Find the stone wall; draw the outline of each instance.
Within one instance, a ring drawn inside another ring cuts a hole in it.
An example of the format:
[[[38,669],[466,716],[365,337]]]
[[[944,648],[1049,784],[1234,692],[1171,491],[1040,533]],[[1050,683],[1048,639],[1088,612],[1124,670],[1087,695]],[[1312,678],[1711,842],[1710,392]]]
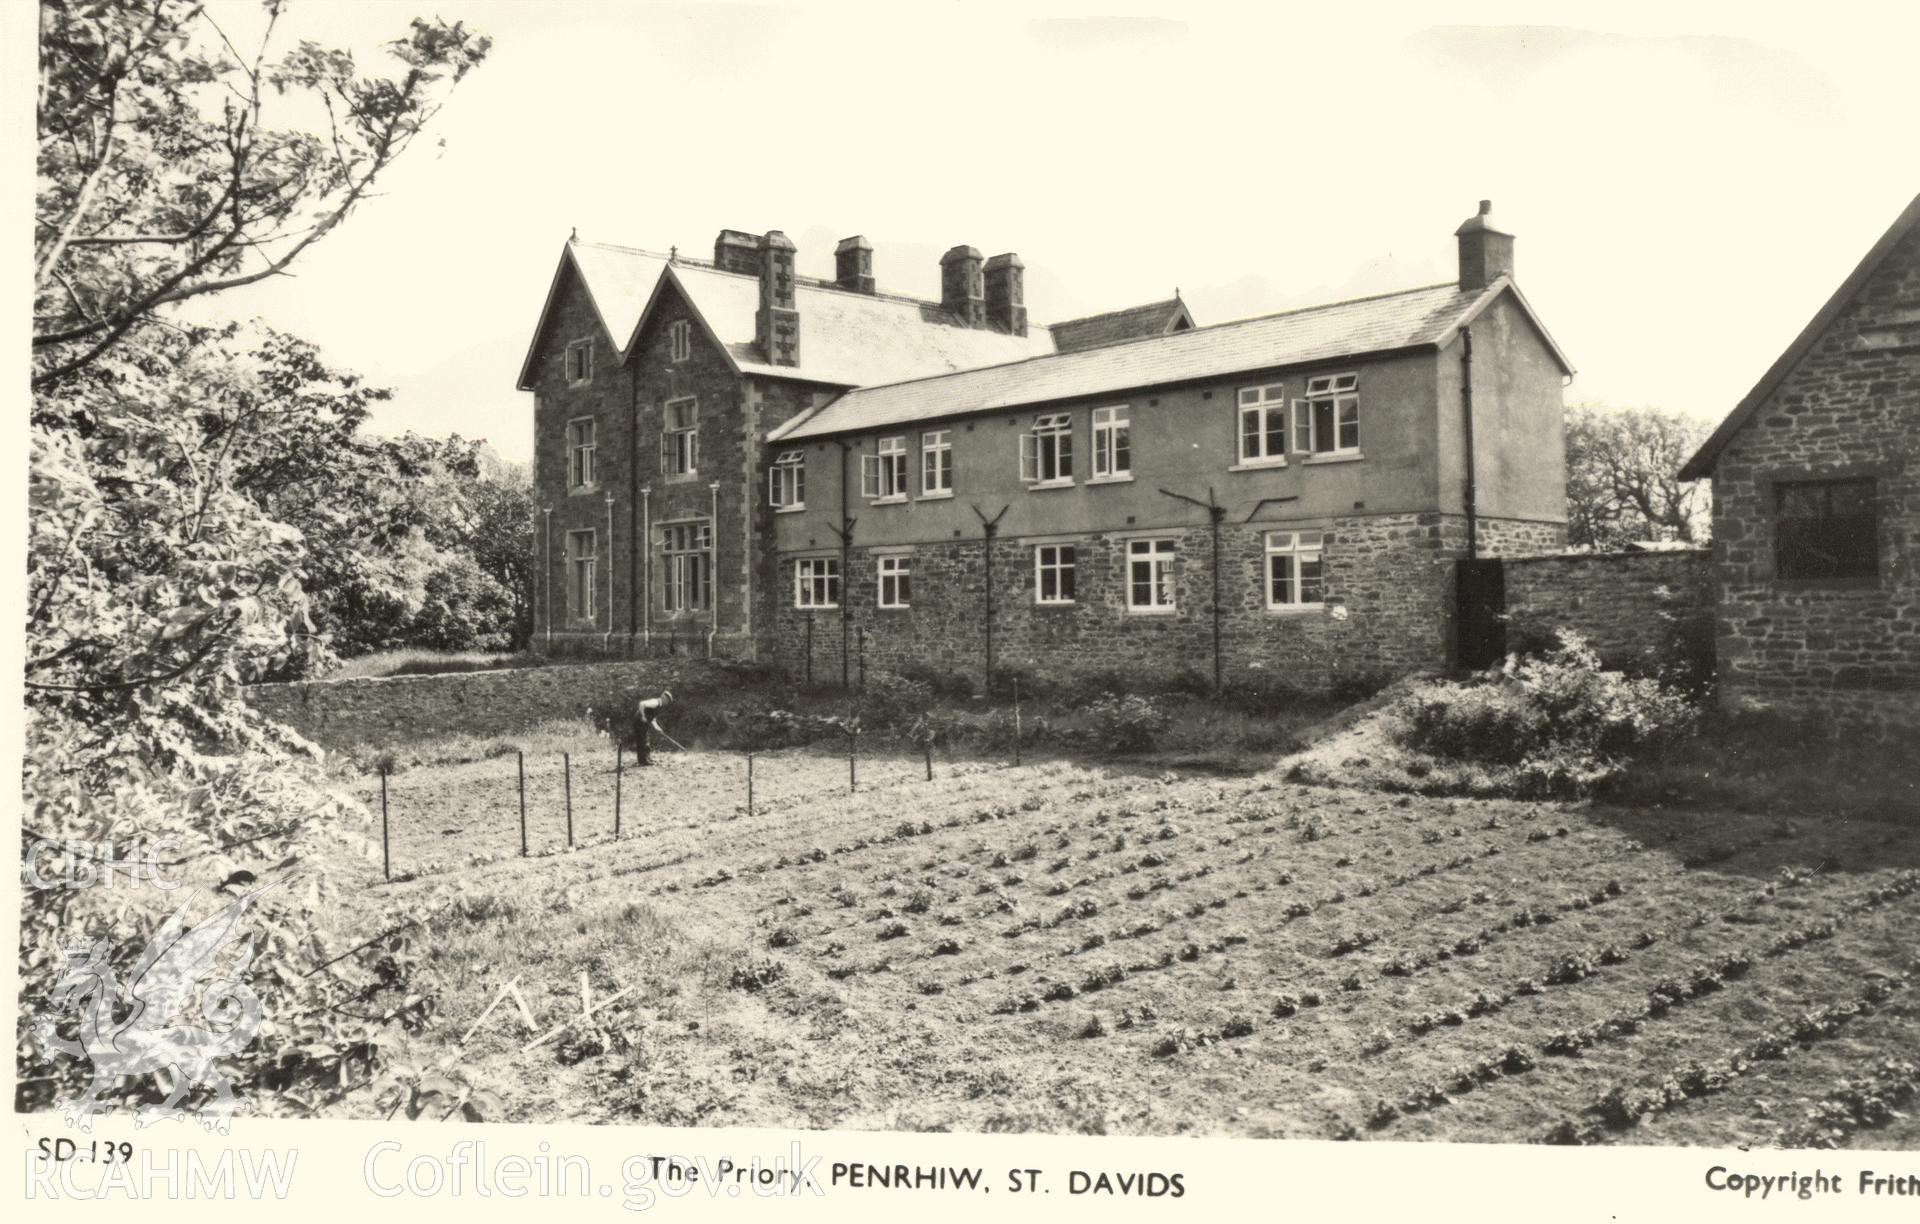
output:
[[[703,662],[688,660],[647,660],[433,675],[324,680],[251,686],[243,690],[245,700],[259,712],[290,726],[323,747],[338,749],[358,744],[382,745],[454,734],[483,736],[515,733],[546,719],[582,717],[589,707],[600,708],[619,702],[627,689],[679,688],[690,692],[706,672]]]
[[[1760,706],[1887,734],[1920,730],[1920,462],[1913,455],[1920,423],[1920,230],[1913,231],[1893,250],[1807,354],[1727,443],[1715,462],[1713,520],[1720,597],[1717,644],[1720,692],[1731,706]],[[1828,478],[1871,478],[1877,522],[1877,572],[1870,579],[1785,581],[1775,574],[1774,512],[1779,482]]]
[[[1316,522],[1224,523],[1219,530],[1222,673],[1225,679],[1280,678],[1309,689],[1447,666],[1452,650],[1452,559],[1464,552],[1464,519],[1430,513],[1351,516]],[[1212,532],[1200,526],[996,539],[992,545],[993,643],[996,671],[1022,670],[1053,678],[1127,671],[1160,682],[1188,673],[1211,679],[1213,664]],[[984,679],[987,631],[986,545],[977,538],[921,545],[849,550],[840,609],[799,610],[791,602],[793,558],[781,557],[771,639],[761,657],[775,658],[794,674],[826,682],[841,677],[843,622],[851,677],[920,666],[967,677],[977,689]],[[1324,602],[1320,607],[1278,610],[1267,608],[1265,534],[1274,530],[1323,530]],[[1128,545],[1138,538],[1170,538],[1176,543],[1176,610],[1143,614],[1127,607]],[[1069,606],[1037,603],[1034,549],[1041,544],[1071,544],[1076,550],[1076,599]],[[1564,538],[1560,524],[1482,523],[1482,539],[1498,538],[1509,552],[1560,547]],[[878,558],[891,553],[911,556],[912,606],[899,610],[878,607]]]
[[[1540,640],[1559,628],[1575,631],[1611,666],[1639,665],[1660,657],[1678,642],[1709,644],[1715,600],[1710,550],[1691,549],[1682,551],[1596,554],[1569,554],[1506,559],[1503,564],[1509,649]]]

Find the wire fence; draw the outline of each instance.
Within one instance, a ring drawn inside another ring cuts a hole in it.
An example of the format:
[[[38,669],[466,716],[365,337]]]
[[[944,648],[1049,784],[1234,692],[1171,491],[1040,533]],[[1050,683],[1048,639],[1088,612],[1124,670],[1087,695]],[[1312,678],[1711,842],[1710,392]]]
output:
[[[379,769],[379,820],[383,879],[393,881],[505,858],[541,856],[603,841],[642,837],[668,820],[681,827],[690,816],[717,819],[754,816],[799,797],[818,798],[822,793],[822,758],[838,759],[816,750],[653,752],[654,764],[643,767],[617,742],[612,753],[547,753],[530,760],[524,750],[515,750],[509,769],[505,756],[453,770],[437,770],[421,776],[393,775],[384,762]],[[936,764],[951,769],[954,759],[922,735],[912,756],[863,754],[858,732],[844,736],[845,786],[848,795],[885,786],[936,780]],[[1017,740],[1012,763],[1021,761]]]

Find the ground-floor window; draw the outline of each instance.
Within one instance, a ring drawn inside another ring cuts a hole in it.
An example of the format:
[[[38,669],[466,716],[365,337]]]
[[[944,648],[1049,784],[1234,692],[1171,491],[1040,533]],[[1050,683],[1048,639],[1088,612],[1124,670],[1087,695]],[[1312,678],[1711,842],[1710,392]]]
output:
[[[568,620],[589,621],[594,617],[594,600],[596,555],[596,532],[589,529],[568,532],[566,544],[566,582]]]
[[[1040,545],[1035,548],[1035,599],[1038,604],[1072,604],[1076,597],[1075,575],[1076,565],[1076,550],[1074,545]]]
[[[889,555],[878,558],[879,608],[902,609],[910,607],[910,585],[911,557],[902,555]]]
[[[1175,541],[1170,539],[1146,539],[1129,541],[1129,609],[1136,611],[1172,611],[1175,607],[1174,562],[1176,551]]]
[[[1269,532],[1266,536],[1267,607],[1278,610],[1316,607],[1323,603],[1322,533],[1317,531]]]
[[[837,558],[802,558],[795,561],[795,584],[794,607],[799,608],[834,608],[839,606],[840,567]]]
[[[667,524],[662,530],[662,607],[667,612],[697,611],[709,608],[711,595],[711,526],[706,523]]]

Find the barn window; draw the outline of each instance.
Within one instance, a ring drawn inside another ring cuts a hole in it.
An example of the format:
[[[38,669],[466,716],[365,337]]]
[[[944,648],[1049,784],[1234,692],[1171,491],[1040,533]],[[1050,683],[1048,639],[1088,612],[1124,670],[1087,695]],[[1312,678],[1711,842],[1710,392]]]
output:
[[[1775,541],[1776,575],[1780,579],[1816,580],[1872,579],[1877,577],[1878,529],[1874,480],[1866,479],[1782,482],[1775,485]]]

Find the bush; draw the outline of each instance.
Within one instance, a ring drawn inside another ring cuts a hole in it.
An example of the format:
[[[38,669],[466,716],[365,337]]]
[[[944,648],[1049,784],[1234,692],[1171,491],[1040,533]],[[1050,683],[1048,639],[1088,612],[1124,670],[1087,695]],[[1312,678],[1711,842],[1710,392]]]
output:
[[[1170,716],[1151,698],[1137,694],[1123,696],[1108,693],[1092,701],[1085,709],[1092,735],[1098,747],[1117,753],[1141,752],[1151,749],[1170,721]]]
[[[961,671],[939,668],[931,664],[917,660],[912,660],[898,666],[897,673],[900,678],[924,686],[934,696],[944,698],[971,699],[976,693],[973,677]]]
[[[1577,634],[1562,632],[1556,646],[1542,658],[1509,657],[1505,665],[1469,682],[1426,684],[1398,704],[1403,743],[1436,756],[1495,765],[1518,766],[1521,779],[1532,793],[1553,794],[1582,790],[1627,755],[1643,747],[1671,740],[1691,729],[1697,713],[1684,694],[1650,677],[1635,678],[1603,670],[1597,657]]]

